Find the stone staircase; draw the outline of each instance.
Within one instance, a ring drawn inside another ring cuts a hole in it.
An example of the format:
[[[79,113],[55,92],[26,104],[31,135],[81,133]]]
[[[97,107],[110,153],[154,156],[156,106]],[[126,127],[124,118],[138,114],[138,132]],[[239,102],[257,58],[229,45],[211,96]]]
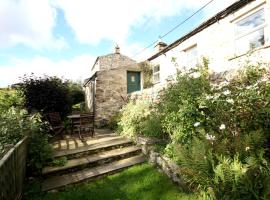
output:
[[[94,138],[86,137],[84,141],[74,137],[69,137],[64,140],[60,140],[53,143],[54,151],[53,156],[56,160],[62,157],[66,157],[67,161],[64,166],[45,166],[42,171],[43,176],[42,187],[42,191],[48,191],[58,189],[68,185],[75,184],[80,182],[92,180],[105,175],[114,173],[131,166],[145,162],[145,158],[141,152],[141,148],[133,144],[131,140],[122,137],[104,130],[97,130]]]

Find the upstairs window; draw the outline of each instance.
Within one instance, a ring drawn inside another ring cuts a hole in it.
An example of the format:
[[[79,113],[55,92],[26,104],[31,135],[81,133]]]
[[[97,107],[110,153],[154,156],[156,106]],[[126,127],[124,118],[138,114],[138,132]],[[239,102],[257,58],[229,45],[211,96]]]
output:
[[[198,58],[197,45],[195,45],[191,47],[185,50],[184,49],[186,60],[186,66],[187,68],[191,68],[195,67],[198,63]]]
[[[264,9],[262,9],[244,18],[236,23],[235,30],[236,39],[235,42],[236,54],[241,54],[246,53],[246,52],[255,48],[263,46],[265,43],[265,14]]]
[[[154,84],[160,82],[160,65],[157,65],[153,67],[153,82]]]

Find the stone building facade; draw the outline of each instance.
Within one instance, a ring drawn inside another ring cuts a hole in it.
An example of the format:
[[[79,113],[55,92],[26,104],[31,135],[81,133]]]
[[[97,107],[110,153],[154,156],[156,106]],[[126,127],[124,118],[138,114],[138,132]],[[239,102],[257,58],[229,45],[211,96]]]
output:
[[[106,124],[114,114],[120,110],[123,105],[127,102],[128,88],[127,80],[127,76],[129,72],[135,72],[140,75],[140,71],[136,61],[124,55],[120,54],[120,50],[117,46],[114,53],[98,57],[95,62],[91,70],[91,74],[90,78],[86,79],[84,83],[84,88],[86,99],[86,106],[88,110],[95,113],[95,119],[98,124]],[[141,85],[142,78],[140,76],[140,85]]]
[[[248,60],[252,62],[270,62],[270,0],[239,0],[203,23],[187,34],[178,39],[174,42],[168,45],[160,41],[156,46],[156,53],[146,60],[153,66],[153,80],[154,84],[153,88],[148,89],[141,94],[142,99],[149,94],[157,95],[156,89],[166,87],[167,81],[176,77],[177,71],[190,68],[202,63],[202,57],[208,58],[210,72],[215,73],[223,73],[227,71],[232,71],[242,66]],[[138,92],[131,96],[141,96]]]

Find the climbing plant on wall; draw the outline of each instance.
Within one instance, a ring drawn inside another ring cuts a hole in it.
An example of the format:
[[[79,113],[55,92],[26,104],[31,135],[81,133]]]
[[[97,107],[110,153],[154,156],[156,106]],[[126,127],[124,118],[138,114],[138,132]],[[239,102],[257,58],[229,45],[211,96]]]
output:
[[[153,76],[153,72],[151,64],[148,62],[141,62],[139,65],[139,67],[143,75],[143,88],[145,89],[150,87],[153,86],[153,82],[152,78]]]

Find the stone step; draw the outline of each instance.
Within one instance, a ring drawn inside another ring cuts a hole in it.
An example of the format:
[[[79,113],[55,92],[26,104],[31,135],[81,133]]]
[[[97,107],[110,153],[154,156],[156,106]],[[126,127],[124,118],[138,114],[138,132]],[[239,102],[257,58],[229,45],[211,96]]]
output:
[[[42,183],[42,191],[47,191],[57,189],[71,184],[75,184],[84,181],[94,179],[100,176],[107,174],[109,174],[134,165],[145,162],[145,157],[142,155],[139,155],[113,162],[105,165],[83,170],[76,172],[71,173],[60,176],[56,176],[45,179]]]
[[[84,140],[79,139],[78,137],[67,136],[66,135],[64,140],[60,140],[53,143],[52,142],[53,149],[57,151],[60,150],[65,150],[79,148],[85,146],[91,145],[97,143],[114,139],[118,139],[122,138],[121,136],[114,134],[105,134],[103,135],[95,135],[94,138],[90,137],[84,137]]]
[[[45,175],[58,173],[61,173],[73,170],[80,169],[84,167],[94,166],[99,164],[103,164],[109,162],[116,159],[122,158],[136,154],[140,153],[141,152],[141,148],[137,146],[130,146],[128,147],[120,148],[112,150],[106,151],[75,159],[68,160],[66,164],[63,166],[48,166],[44,168],[43,167],[42,174]]]
[[[105,150],[126,146],[128,146],[132,144],[132,141],[128,139],[122,138],[115,138],[117,139],[112,139],[86,146],[81,147],[74,149],[63,150],[55,151],[53,154],[53,158],[57,158],[65,156],[68,158],[81,157],[84,155],[93,153],[100,152],[103,150]]]

